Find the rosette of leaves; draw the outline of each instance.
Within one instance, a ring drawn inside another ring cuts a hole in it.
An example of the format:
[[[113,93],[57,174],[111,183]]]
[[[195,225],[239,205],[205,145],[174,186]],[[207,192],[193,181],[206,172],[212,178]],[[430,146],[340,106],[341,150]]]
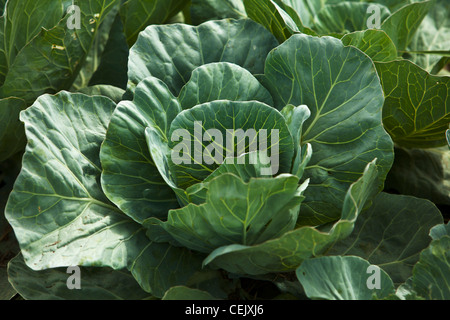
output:
[[[32,107],[21,114],[28,140],[23,166],[7,205],[6,214],[17,236],[26,265],[37,270],[75,265],[128,269],[142,288],[156,297],[162,297],[169,288],[180,285],[202,288],[197,275],[216,269],[242,275],[264,275],[268,273],[294,271],[305,259],[321,254],[334,243],[350,235],[359,214],[380,190],[393,161],[393,142],[382,126],[383,91],[372,61],[358,49],[344,46],[340,39],[297,35],[280,45],[270,32],[251,20],[221,20],[207,22],[196,27],[180,24],[147,27],[130,51],[127,96],[131,98],[117,104],[105,97],[62,92],[56,95],[42,95]],[[252,149],[252,142],[256,140],[263,148]],[[230,144],[224,143],[229,132],[233,132]]]

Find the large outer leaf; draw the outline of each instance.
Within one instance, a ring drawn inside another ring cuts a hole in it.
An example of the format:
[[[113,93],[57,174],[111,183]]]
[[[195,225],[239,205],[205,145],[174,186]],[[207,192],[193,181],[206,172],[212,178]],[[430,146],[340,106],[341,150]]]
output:
[[[178,24],[162,26],[151,26],[142,32],[130,52],[128,89],[131,93],[139,82],[149,76],[153,76],[162,80],[166,83],[174,95],[178,96],[182,87],[189,79],[193,70],[202,65],[214,62],[228,62],[237,64],[254,74],[262,74],[264,70],[264,60],[268,53],[278,44],[276,40],[270,33],[257,23],[250,20],[222,20],[207,22],[196,27]]]
[[[187,0],[127,0],[121,5],[120,13],[124,26],[124,32],[129,46],[131,47],[135,42],[138,37],[138,34],[150,24],[162,24],[166,22],[185,7],[189,1]]]
[[[386,62],[394,60],[398,57],[396,48],[394,44],[387,34],[383,30],[370,29],[363,31],[358,31],[351,33],[345,35],[341,40],[346,46],[350,45],[356,47],[368,55],[373,61],[382,62]]]
[[[445,145],[445,132],[450,121],[450,77],[441,77],[432,75],[408,60],[399,60],[386,63],[376,63],[377,68],[386,98],[383,110],[383,122],[386,129],[398,145],[409,148],[431,148]]]
[[[194,250],[209,253],[218,247],[230,244],[236,244],[251,245],[260,243],[280,236],[294,228],[300,207],[300,203],[305,198],[301,196],[305,186],[298,187],[298,178],[292,175],[280,175],[275,178],[267,178],[251,179],[247,184],[238,177],[231,174],[223,174],[209,182],[206,203],[199,206],[192,204],[177,210],[170,211],[167,222],[162,225],[180,244]]]
[[[267,150],[272,160],[273,170],[272,174],[286,173],[291,169],[293,153],[293,144],[291,135],[285,123],[284,117],[276,110],[263,103],[255,101],[239,101],[220,100],[206,103],[184,111],[177,116],[171,124],[169,146],[173,151],[176,146],[184,146],[190,150],[190,154],[185,156],[189,157],[189,163],[176,163],[173,155],[179,156],[174,151],[169,164],[177,186],[184,189],[194,184],[202,181],[208,176],[221,164],[214,158],[212,163],[208,163],[205,158],[217,157],[220,150],[222,161],[227,157],[238,156],[245,152],[249,152],[249,148],[255,147],[259,151]],[[180,141],[172,139],[179,130],[185,131],[190,135],[188,140],[184,138]],[[222,139],[210,137],[208,130],[217,129]],[[216,152],[214,155],[207,152],[209,146],[213,146]],[[215,141],[211,142],[204,141],[208,138]],[[253,138],[249,130],[253,130],[254,138]],[[263,136],[262,130],[266,130]],[[198,136],[197,131],[201,131]],[[249,133],[248,137],[244,136]]]
[[[422,21],[425,17],[430,9],[434,4],[434,0],[430,1],[425,1],[413,3],[405,6],[395,12],[385,20],[384,20],[380,28],[388,34],[396,46],[398,50],[405,50],[412,40]]]
[[[28,143],[23,160],[23,166],[7,204],[6,215],[16,234],[25,260],[28,266],[35,270],[68,266],[106,266],[116,269],[128,268],[144,290],[160,297],[171,285],[182,284],[196,267],[195,257],[184,249],[172,248],[171,245],[151,243],[145,235],[145,229],[127,216],[108,201],[100,186],[101,166],[99,156],[100,146],[105,137],[106,129],[115,105],[112,101],[105,97],[96,96],[90,97],[80,94],[71,94],[64,91],[55,96],[44,95],[39,98],[34,105],[20,115],[25,125]]]
[[[419,255],[430,243],[429,231],[434,226],[443,222],[442,215],[435,205],[429,201],[409,196],[381,193],[375,198],[372,206],[358,217],[353,233],[347,238],[336,244],[332,249],[328,251],[326,255],[354,255],[366,259],[371,263],[384,269],[396,284],[404,283],[412,274],[412,268],[419,259]]]
[[[111,222],[120,216],[119,212],[108,202],[96,180],[100,166],[97,152],[111,114],[115,106],[108,98],[96,97],[90,100],[83,95],[63,92],[56,96],[44,95],[21,116],[25,124],[29,141],[23,162],[23,168],[7,205],[6,216],[15,229],[26,260],[35,262],[34,269],[39,261],[41,267],[54,266],[62,262],[50,257],[53,250],[42,250],[43,244],[50,244],[56,241],[58,237],[69,237],[73,235],[60,233],[59,228],[72,221],[82,226],[83,222],[90,223],[94,226],[98,219],[94,219],[93,209],[97,207],[99,212],[109,213]],[[83,214],[91,218],[86,221],[78,221]],[[64,212],[64,215],[52,215],[52,208],[54,212]],[[71,121],[77,121],[77,128],[74,127]],[[90,232],[84,228],[81,234]],[[57,138],[52,144],[50,138]],[[98,252],[99,257],[107,251],[103,253]]]
[[[300,227],[292,231],[284,233],[281,237],[264,242],[255,246],[232,245],[221,247],[215,250],[204,260],[203,264],[221,268],[233,273],[257,275],[275,272],[283,272],[295,270],[305,259],[320,255],[334,243],[350,235],[358,216],[368,202],[374,197],[377,191],[378,172],[375,159],[367,167],[362,177],[349,188],[344,201],[341,218],[328,230],[322,230],[312,227]]]
[[[315,225],[334,220],[340,217],[343,200],[350,184],[358,179],[369,162],[378,157],[381,186],[393,162],[393,142],[384,129],[381,121],[384,97],[378,76],[371,60],[358,49],[351,47],[344,47],[341,41],[330,37],[319,38],[303,35],[294,35],[269,54],[266,62],[265,83],[274,98],[275,106],[280,109],[289,104],[296,105],[307,105],[311,112],[311,117],[303,124],[302,144],[310,143],[314,152],[305,172],[305,178],[311,178],[311,183],[305,193],[306,198],[300,217],[305,224]]]
[[[136,90],[133,101],[123,101],[119,103],[110,121],[104,142],[101,148],[100,157],[103,169],[102,178],[102,185],[105,193],[111,201],[115,203],[120,209],[134,219],[139,222],[151,216],[165,218],[169,209],[177,208],[178,204],[175,195],[160,175],[150,155],[145,136],[145,129],[150,126],[159,129],[162,136],[166,139],[171,122],[182,109],[177,100],[160,80],[150,77],[140,83]]]
[[[356,256],[329,256],[306,260],[302,264],[296,271],[297,276],[303,287],[307,296],[311,299],[342,300],[370,300],[376,298],[383,298],[394,292],[394,285],[388,274],[375,265],[375,267],[379,273],[379,288],[370,289],[367,284],[369,278],[372,274],[367,272],[371,265],[368,261]]]
[[[81,289],[75,290],[68,289],[67,285],[67,281],[71,274],[67,272],[67,268],[58,268],[39,271],[35,271],[29,268],[25,263],[22,256],[20,254],[9,262],[8,267],[8,271],[9,279],[13,286],[24,299],[31,300],[127,300],[148,299],[152,296],[142,290],[129,272],[125,270],[113,270],[109,268],[83,267],[80,268],[80,283]]]

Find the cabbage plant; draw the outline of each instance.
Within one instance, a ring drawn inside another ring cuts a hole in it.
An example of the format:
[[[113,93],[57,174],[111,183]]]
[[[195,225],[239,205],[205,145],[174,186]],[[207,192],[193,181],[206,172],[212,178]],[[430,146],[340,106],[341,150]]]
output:
[[[376,66],[370,56],[334,37],[294,34],[281,43],[272,33],[253,20],[213,20],[196,26],[180,24],[150,26],[140,33],[129,55],[127,91],[119,104],[108,97],[63,91],[53,95],[45,94],[20,115],[28,141],[20,173],[6,206],[6,217],[14,229],[22,254],[10,263],[11,282],[28,298],[35,298],[36,292],[45,292],[46,297],[67,297],[75,293],[62,293],[59,283],[66,267],[81,266],[86,288],[85,298],[113,297],[136,298],[228,298],[237,292],[241,298],[249,298],[239,281],[246,279],[272,280],[281,292],[297,295],[296,289],[301,282],[307,297],[328,298],[328,294],[315,292],[317,278],[309,270],[362,270],[385,247],[392,252],[376,263],[387,265],[382,281],[388,286],[375,297],[392,297],[394,283],[405,283],[419,257],[423,265],[435,257],[418,255],[429,243],[427,232],[433,226],[442,222],[442,216],[432,204],[420,199],[408,208],[424,220],[423,229],[414,223],[404,224],[407,215],[391,214],[392,201],[403,207],[411,200],[381,193],[394,159],[394,142],[382,123],[385,97]],[[351,292],[342,295],[366,298],[372,295],[356,285],[362,279],[352,279]],[[440,244],[447,241],[443,225],[433,234]],[[18,274],[34,274],[33,280],[21,281]],[[423,273],[408,281],[417,288]],[[328,255],[359,255],[338,259]],[[396,241],[385,243],[392,235],[400,236]],[[387,226],[385,232],[378,234],[379,225]],[[379,248],[369,254],[361,248]]]
[[[292,272],[306,259],[322,254],[338,241],[350,235],[358,216],[382,189],[384,180],[393,162],[393,143],[382,124],[383,91],[372,60],[357,48],[345,46],[339,39],[298,34],[280,45],[270,32],[251,20],[219,20],[207,22],[196,27],[181,24],[150,26],[140,34],[130,53],[126,99],[117,104],[105,96],[91,96],[63,91],[54,95],[43,95],[28,109],[21,113],[28,141],[21,171],[7,205],[6,215],[17,236],[24,260],[29,267],[35,270],[72,266],[103,267],[119,270],[128,269],[142,289],[152,296],[162,297],[170,288],[181,285],[202,288],[201,276],[222,269],[230,275],[255,276]]]

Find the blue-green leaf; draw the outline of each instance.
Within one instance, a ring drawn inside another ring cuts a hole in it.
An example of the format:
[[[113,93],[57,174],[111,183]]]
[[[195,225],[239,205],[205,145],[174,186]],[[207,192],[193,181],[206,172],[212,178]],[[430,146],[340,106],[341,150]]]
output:
[[[26,264],[34,270],[72,266],[106,266],[117,270],[127,268],[145,291],[161,297],[168,288],[174,285],[183,284],[200,265],[198,258],[183,248],[175,248],[169,245],[151,242],[146,236],[146,229],[125,214],[110,202],[103,192],[100,180],[102,169],[99,155],[101,145],[106,135],[107,126],[116,105],[112,100],[101,96],[90,97],[82,94],[73,94],[63,91],[56,95],[43,95],[33,105],[21,114],[21,118],[25,125],[28,142],[23,159],[23,166],[9,199],[6,209],[6,216],[17,236]]]
[[[311,183],[305,194],[306,198],[300,215],[305,224],[314,225],[336,220],[340,217],[343,201],[349,186],[360,177],[368,163],[377,158],[380,171],[380,190],[393,161],[393,142],[383,127],[382,116],[384,97],[380,81],[371,59],[359,50],[352,47],[345,47],[340,40],[329,37],[315,37],[297,34],[293,36],[271,52],[267,58],[264,83],[272,94],[276,108],[280,110],[287,105],[306,105],[312,114],[303,124],[301,144],[311,144],[313,152],[311,159],[305,170],[304,178],[311,178]]]
[[[236,20],[208,21],[196,27],[182,24],[162,25],[149,26],[141,33],[136,43],[130,50],[128,92],[130,96],[138,83],[149,76],[153,76],[164,81],[173,94],[177,96],[182,88],[189,80],[194,69],[205,64],[216,62],[228,62],[236,64],[246,69],[253,74],[262,74],[264,70],[264,60],[267,55],[278,43],[270,33],[257,23],[247,19]]]
[[[383,298],[394,293],[394,285],[388,274],[377,266],[371,265],[368,261],[356,256],[327,256],[324,257],[305,260],[302,264],[296,271],[297,276],[303,287],[308,298],[313,299],[340,300],[370,300]]]

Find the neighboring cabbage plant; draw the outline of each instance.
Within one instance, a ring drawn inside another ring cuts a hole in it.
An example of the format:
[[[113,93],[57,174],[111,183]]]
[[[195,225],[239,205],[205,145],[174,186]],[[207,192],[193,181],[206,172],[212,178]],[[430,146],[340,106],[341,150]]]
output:
[[[339,240],[349,236],[360,213],[382,189],[384,180],[393,162],[393,142],[382,126],[383,91],[372,60],[358,49],[345,46],[336,38],[294,35],[280,45],[270,32],[252,20],[221,20],[207,22],[196,27],[180,24],[149,27],[140,34],[130,53],[126,99],[117,104],[105,97],[62,92],[58,94],[41,96],[32,107],[21,114],[28,140],[23,166],[7,205],[6,214],[17,235],[26,265],[36,270],[77,265],[129,270],[142,288],[155,297],[161,297],[172,287],[179,285],[202,288],[199,275],[220,269],[233,274],[258,276],[295,270],[304,260],[321,254]]]

